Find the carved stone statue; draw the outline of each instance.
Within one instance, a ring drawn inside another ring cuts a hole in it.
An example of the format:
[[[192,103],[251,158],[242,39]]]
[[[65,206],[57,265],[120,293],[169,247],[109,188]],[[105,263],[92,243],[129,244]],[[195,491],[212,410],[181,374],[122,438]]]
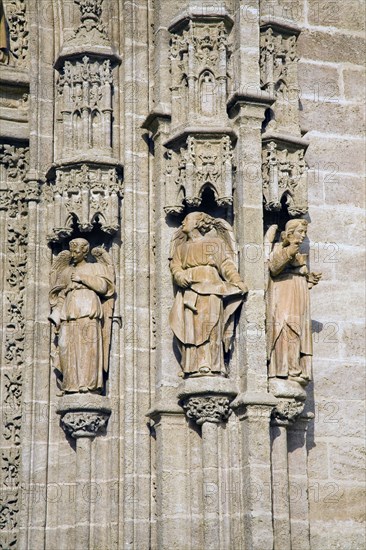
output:
[[[268,259],[269,277],[267,296],[267,356],[269,363],[269,377],[289,378],[306,385],[311,378],[312,343],[310,309],[309,289],[318,283],[321,277],[321,273],[309,273],[306,263],[307,255],[299,252],[299,248],[306,236],[308,223],[302,219],[293,219],[288,221],[282,234],[280,242],[272,245],[277,229],[276,225],[270,227],[267,233],[267,239],[273,247]]]
[[[197,375],[227,374],[224,363],[224,351],[229,352],[232,341],[234,326],[234,313],[242,302],[248,290],[241,278],[236,267],[236,245],[231,226],[222,219],[216,219],[202,212],[195,212],[187,215],[172,240],[170,267],[177,290],[174,303],[170,315],[170,325],[177,339],[181,354],[181,364],[184,375]]]
[[[114,268],[110,256],[103,247],[94,248],[91,252],[97,262],[93,263],[86,261],[90,247],[87,240],[80,238],[70,241],[69,250],[61,252],[52,266],[50,300],[52,310],[49,318],[56,328],[59,368],[63,375],[62,390],[67,393],[80,392],[100,392],[103,387],[103,371],[108,371],[112,316],[114,303],[115,281]]]

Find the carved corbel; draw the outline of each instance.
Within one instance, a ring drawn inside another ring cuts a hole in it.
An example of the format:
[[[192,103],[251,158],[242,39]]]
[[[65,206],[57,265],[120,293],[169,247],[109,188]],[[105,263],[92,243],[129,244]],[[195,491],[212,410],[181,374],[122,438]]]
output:
[[[218,395],[203,395],[201,396],[190,397],[183,401],[183,408],[186,414],[187,418],[194,420],[197,425],[201,425],[205,422],[220,423],[227,421],[232,411],[230,408],[230,403],[232,399],[230,399],[226,396]]]
[[[105,397],[93,394],[84,395],[76,394],[71,394],[60,397],[57,412],[61,417],[61,425],[66,435],[70,436],[75,439],[82,438],[94,438],[105,433],[111,413],[111,407],[109,399]]]

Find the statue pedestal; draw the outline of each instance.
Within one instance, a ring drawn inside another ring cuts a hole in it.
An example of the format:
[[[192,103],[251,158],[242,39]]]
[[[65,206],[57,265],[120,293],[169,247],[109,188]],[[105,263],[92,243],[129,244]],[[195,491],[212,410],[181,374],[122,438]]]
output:
[[[111,412],[111,406],[108,398],[97,394],[87,393],[77,393],[73,394],[66,394],[59,399],[58,407],[56,412],[61,415],[61,425],[67,435],[69,435],[75,439],[84,438],[93,438],[105,432]]]

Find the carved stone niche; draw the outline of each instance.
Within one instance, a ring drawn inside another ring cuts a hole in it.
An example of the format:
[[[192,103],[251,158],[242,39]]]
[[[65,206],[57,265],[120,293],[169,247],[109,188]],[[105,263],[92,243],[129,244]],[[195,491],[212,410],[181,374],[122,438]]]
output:
[[[178,395],[181,405],[185,412],[188,419],[192,419],[199,426],[207,422],[217,424],[222,423],[227,421],[232,411],[230,407],[231,403],[237,395],[237,391],[232,381],[224,378],[217,377],[211,378],[203,377],[201,378],[192,378],[184,380],[180,385]]]
[[[264,205],[265,209],[269,211],[280,211],[284,202],[291,217],[306,214],[308,210],[307,187],[307,170],[304,158],[308,143],[300,139],[298,140],[286,141],[279,139],[275,136],[269,136],[264,138],[263,142],[262,157],[262,174]]]
[[[43,191],[49,212],[49,234],[48,238],[50,242],[57,242],[73,233],[75,219],[78,229],[83,233],[89,233],[98,221],[102,230],[109,235],[114,234],[120,227],[120,204],[123,190],[122,183],[122,169],[120,165],[94,164],[81,162],[68,166],[61,166],[50,172],[49,176],[51,181],[46,185]]]
[[[298,65],[297,40],[300,30],[296,25],[282,24],[272,21],[261,26],[261,51],[260,58],[261,80],[261,87],[276,97],[276,101],[272,108],[274,118],[269,124],[269,128],[287,132],[296,135],[300,135],[299,118],[299,98],[300,90],[298,82]]]
[[[202,195],[206,188],[211,189],[218,206],[228,206],[232,204],[233,198],[233,176],[234,170],[231,138],[227,135],[211,137],[197,136],[188,136],[185,146],[176,151],[169,149],[165,154],[165,205],[164,209],[167,214],[180,214],[186,205],[190,207],[199,207],[202,201]]]
[[[229,42],[229,35],[233,22],[224,9],[215,7],[210,10],[210,6],[205,6],[205,9],[191,7],[175,18],[168,30],[172,33],[170,48],[172,105],[172,126],[187,124],[201,120],[206,124],[226,123],[227,119],[226,107],[231,69],[231,48]]]
[[[111,413],[111,405],[109,399],[103,396],[88,394],[81,395],[79,394],[71,394],[61,397],[58,404],[57,412],[61,417],[61,425],[66,434],[75,439],[80,438],[92,438],[105,433]]]

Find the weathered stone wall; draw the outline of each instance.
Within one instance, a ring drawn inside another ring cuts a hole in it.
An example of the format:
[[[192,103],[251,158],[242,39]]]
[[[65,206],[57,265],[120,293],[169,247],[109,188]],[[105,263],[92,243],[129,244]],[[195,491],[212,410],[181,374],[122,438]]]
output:
[[[364,374],[364,252],[365,160],[364,125],[365,77],[361,66],[365,51],[365,3],[349,0],[342,2],[325,2],[321,1],[305,1],[299,47],[301,57],[299,71],[302,108],[300,118],[302,126],[307,129],[310,145],[307,153],[311,231],[310,260],[314,270],[323,271],[322,284],[312,290],[312,315],[314,331],[314,381],[308,406],[314,411],[315,417],[308,434],[310,527],[312,548],[334,548],[355,549],[363,546],[364,496],[363,476],[365,427],[363,410],[365,395]]]

